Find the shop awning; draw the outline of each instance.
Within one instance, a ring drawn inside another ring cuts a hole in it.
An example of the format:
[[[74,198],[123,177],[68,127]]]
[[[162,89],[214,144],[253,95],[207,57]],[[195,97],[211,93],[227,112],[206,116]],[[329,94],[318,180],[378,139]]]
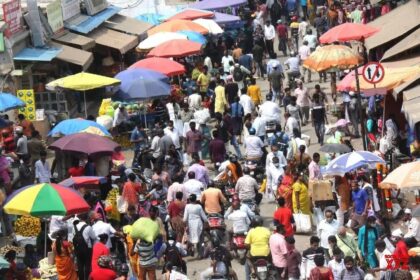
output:
[[[412,0],[405,4],[400,6],[386,14],[367,24],[374,27],[380,28],[380,31],[365,40],[365,43],[367,50],[371,50],[389,42],[409,32],[415,28],[420,25],[420,2],[416,0]]]
[[[402,111],[403,111],[410,126],[413,127],[416,123],[420,121],[420,109],[419,111],[420,103],[420,98],[418,97],[407,101],[403,101],[402,107]],[[417,86],[410,89],[411,90],[404,91],[403,95],[407,94],[410,95],[414,93],[418,95],[420,95],[420,85],[417,85]]]
[[[381,63],[384,67],[391,68],[395,68],[408,67],[418,65],[420,64],[420,55],[414,55],[407,58],[404,58],[399,60],[387,62],[383,62]]]
[[[57,48],[61,48],[63,52],[60,52],[56,58],[57,59],[73,64],[81,66],[83,69],[83,71],[87,70],[92,63],[93,61],[93,53],[89,52],[72,47],[55,43],[53,43],[53,46]]]
[[[393,90],[393,92],[395,99],[396,99],[398,93],[404,92],[404,96],[404,100],[410,100],[417,97],[418,96],[414,96],[405,94],[405,93],[413,87],[420,83],[420,74],[418,74],[411,79],[397,87]],[[420,92],[419,95],[420,97]]]
[[[92,39],[85,36],[69,32],[64,35],[58,38],[52,40],[69,45],[74,46],[80,47],[81,49],[86,50],[93,48],[95,45],[95,41]]]
[[[63,49],[55,48],[24,48],[12,58],[15,60],[22,61],[42,61],[47,62],[53,60],[62,50]]]
[[[125,54],[128,51],[134,48],[138,45],[138,37],[119,32],[110,29],[104,28],[99,28],[89,34],[89,37],[95,40],[96,44],[102,45],[110,48],[117,49],[121,54]]]
[[[114,6],[110,6],[104,10],[93,16],[89,16],[87,19],[80,23],[74,24],[76,23],[69,22],[67,20],[64,24],[66,28],[83,34],[86,34],[90,32],[98,27],[104,22],[116,14],[122,9]]]
[[[143,34],[149,29],[154,26],[153,25],[147,22],[138,20],[121,15],[117,14],[118,15],[115,15],[107,21],[105,22],[104,26],[110,29],[111,29],[139,36]]]
[[[383,56],[381,61],[384,61],[389,60],[402,53],[411,49],[418,48],[420,45],[420,28],[417,28],[417,30],[410,34],[405,38],[391,48],[386,51]]]

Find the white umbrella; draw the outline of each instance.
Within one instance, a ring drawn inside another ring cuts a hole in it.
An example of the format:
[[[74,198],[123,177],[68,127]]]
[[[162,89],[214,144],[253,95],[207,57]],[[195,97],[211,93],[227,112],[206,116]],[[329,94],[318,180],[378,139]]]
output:
[[[202,26],[208,30],[210,34],[220,34],[224,32],[222,28],[213,20],[209,19],[197,19],[192,21]]]
[[[137,48],[143,50],[148,50],[153,48],[165,42],[177,39],[183,39],[188,40],[187,35],[179,33],[171,32],[160,32],[150,36],[141,42],[140,43]]]

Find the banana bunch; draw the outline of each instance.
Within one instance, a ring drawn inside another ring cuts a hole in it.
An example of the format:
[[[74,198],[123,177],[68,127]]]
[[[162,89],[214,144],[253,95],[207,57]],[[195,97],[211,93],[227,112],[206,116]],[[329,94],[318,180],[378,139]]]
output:
[[[117,188],[112,188],[114,189],[110,190],[107,196],[106,201],[107,215],[109,219],[112,219],[118,221],[120,220],[120,214],[117,207],[117,195],[119,195],[119,189]]]
[[[22,216],[16,220],[14,224],[14,230],[17,235],[22,235],[20,236],[28,237],[37,236],[41,231],[41,222],[39,218],[37,218],[29,216]]]
[[[24,248],[10,245],[7,245],[0,248],[0,255],[3,256],[9,251],[12,250],[17,251],[15,252],[19,255],[24,253]]]

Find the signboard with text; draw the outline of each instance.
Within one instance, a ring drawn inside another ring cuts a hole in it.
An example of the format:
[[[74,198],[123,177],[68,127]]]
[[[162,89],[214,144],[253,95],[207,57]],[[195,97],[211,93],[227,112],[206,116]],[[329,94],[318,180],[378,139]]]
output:
[[[63,20],[65,21],[81,13],[79,2],[79,0],[61,0],[62,16]]]
[[[3,17],[4,21],[8,26],[4,33],[7,38],[9,38],[14,34],[18,32],[22,29],[22,16],[21,9],[20,0],[12,0],[6,2],[2,4],[3,12]]]
[[[48,22],[51,28],[54,33],[61,31],[64,27],[62,11],[61,6],[61,2],[60,0],[56,0],[47,5],[46,10],[47,12]]]

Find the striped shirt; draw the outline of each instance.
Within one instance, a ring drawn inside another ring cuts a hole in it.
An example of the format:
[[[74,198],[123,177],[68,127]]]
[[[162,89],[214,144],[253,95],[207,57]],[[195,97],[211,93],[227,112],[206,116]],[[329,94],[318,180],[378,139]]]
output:
[[[141,241],[136,244],[134,251],[134,252],[138,253],[139,257],[139,265],[143,267],[149,267],[154,266],[156,265],[158,261],[155,255],[154,251],[154,247],[153,243],[149,243],[145,241]]]

